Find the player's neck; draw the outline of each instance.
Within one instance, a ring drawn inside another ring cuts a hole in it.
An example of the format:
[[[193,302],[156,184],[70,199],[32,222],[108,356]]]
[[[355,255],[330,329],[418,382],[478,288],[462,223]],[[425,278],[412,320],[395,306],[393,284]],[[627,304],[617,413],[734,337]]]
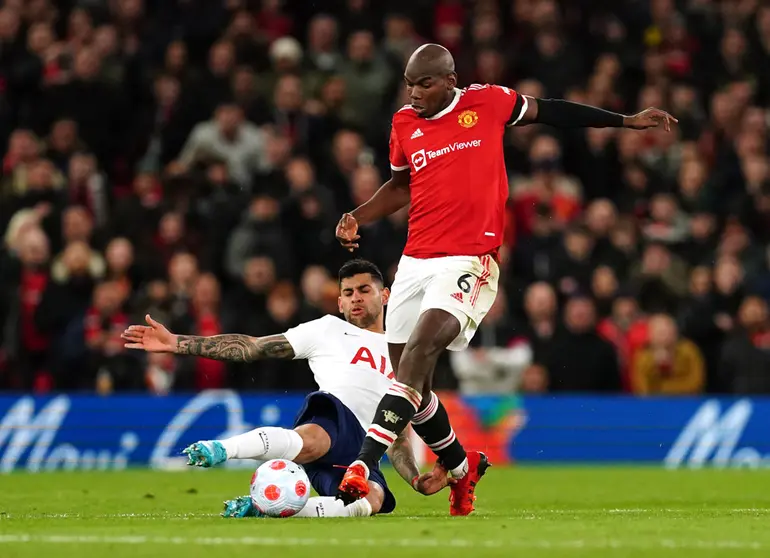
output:
[[[444,101],[436,112],[433,116],[440,113],[449,107],[454,100],[457,93],[453,88],[451,91],[449,91]]]
[[[364,328],[366,330],[374,333],[383,334],[385,333],[384,326],[381,319],[377,321],[368,327]]]

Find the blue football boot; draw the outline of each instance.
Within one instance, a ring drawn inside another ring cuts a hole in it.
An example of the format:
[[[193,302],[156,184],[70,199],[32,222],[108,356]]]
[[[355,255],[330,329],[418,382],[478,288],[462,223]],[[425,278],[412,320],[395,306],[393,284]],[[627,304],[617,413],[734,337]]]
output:
[[[182,453],[188,456],[188,460],[187,465],[208,468],[219,464],[227,460],[226,450],[220,441],[213,440],[211,441],[200,441],[193,444],[184,449]]]
[[[224,509],[220,516],[226,518],[262,517],[263,516],[254,505],[250,496],[247,495],[230,500],[226,500],[224,503]]]

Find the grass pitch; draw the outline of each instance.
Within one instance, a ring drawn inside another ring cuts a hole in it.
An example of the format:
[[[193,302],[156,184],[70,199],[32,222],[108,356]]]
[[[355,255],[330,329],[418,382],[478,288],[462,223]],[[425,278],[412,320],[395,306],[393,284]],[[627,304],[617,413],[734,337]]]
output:
[[[220,470],[45,473],[37,475],[18,473],[0,477],[0,557],[105,557],[182,556],[186,558],[226,556],[230,558],[265,555],[281,558],[318,556],[382,558],[464,556],[503,557],[699,557],[770,556],[770,471],[721,470],[681,471],[627,468],[496,468],[492,468],[478,488],[477,513],[467,518],[448,517],[447,491],[427,499],[411,491],[391,470],[386,473],[400,503],[394,515],[363,519],[259,519],[225,520],[218,516],[223,499],[248,493],[249,472]]]

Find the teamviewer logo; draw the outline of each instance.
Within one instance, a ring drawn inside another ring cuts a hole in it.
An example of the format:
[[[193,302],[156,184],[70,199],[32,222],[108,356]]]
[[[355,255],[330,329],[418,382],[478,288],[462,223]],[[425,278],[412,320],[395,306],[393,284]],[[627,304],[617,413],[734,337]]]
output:
[[[412,154],[411,158],[413,167],[415,171],[418,171],[426,166],[427,163],[427,159],[424,148]]]

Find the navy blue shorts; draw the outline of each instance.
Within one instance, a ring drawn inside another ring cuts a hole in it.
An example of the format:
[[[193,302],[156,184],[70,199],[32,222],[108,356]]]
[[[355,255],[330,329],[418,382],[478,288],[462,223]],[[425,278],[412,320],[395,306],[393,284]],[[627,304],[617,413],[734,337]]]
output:
[[[328,453],[316,461],[303,465],[314,489],[320,496],[336,496],[338,487],[346,470],[338,466],[345,467],[356,460],[366,434],[355,415],[337,398],[327,392],[313,392],[307,396],[294,422],[295,427],[304,424],[317,424],[327,432],[331,439],[331,446]],[[391,513],[395,508],[396,502],[380,469],[370,469],[369,480],[378,484],[383,488],[385,496],[380,513]]]

